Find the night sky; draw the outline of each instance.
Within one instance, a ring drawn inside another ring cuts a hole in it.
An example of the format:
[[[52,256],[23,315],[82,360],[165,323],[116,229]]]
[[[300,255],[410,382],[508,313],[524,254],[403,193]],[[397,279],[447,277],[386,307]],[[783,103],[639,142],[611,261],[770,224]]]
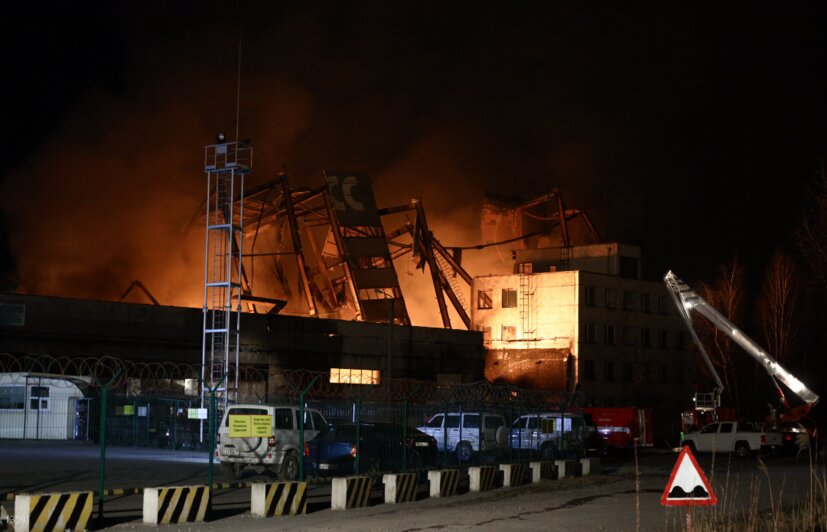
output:
[[[824,3],[656,6],[630,6],[613,3],[358,2],[92,3],[74,2],[28,8],[3,18],[3,125],[0,149],[0,278],[26,292],[109,298],[120,293],[132,279],[152,280],[156,286],[177,281],[162,274],[164,259],[196,264],[202,248],[181,251],[181,236],[204,198],[203,149],[219,130],[235,137],[239,38],[241,43],[240,136],[253,139],[257,157],[251,185],[272,178],[285,163],[295,184],[319,186],[323,169],[361,169],[372,174],[380,205],[396,204],[421,194],[434,229],[445,244],[468,245],[479,239],[479,208],[484,190],[532,197],[559,185],[569,205],[585,208],[607,223],[607,236],[643,244],[648,278],[657,279],[669,268],[688,280],[711,280],[720,264],[739,254],[752,276],[760,276],[773,249],[793,243],[790,235],[827,149],[827,9]],[[197,285],[203,274],[196,267],[191,273]]]

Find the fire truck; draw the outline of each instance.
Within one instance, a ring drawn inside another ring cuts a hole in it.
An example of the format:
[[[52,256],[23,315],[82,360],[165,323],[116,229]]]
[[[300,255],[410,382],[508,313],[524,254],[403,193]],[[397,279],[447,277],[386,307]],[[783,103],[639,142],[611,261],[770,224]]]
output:
[[[705,364],[715,382],[715,386],[711,393],[696,393],[694,399],[694,408],[682,414],[682,430],[686,432],[700,428],[711,422],[734,420],[736,416],[734,409],[721,407],[721,396],[724,386],[693,326],[691,313],[695,312],[704,317],[717,328],[728,336],[766,369],[779,396],[779,406],[772,409],[766,420],[768,425],[773,428],[779,427],[781,423],[809,420],[808,415],[811,409],[817,404],[819,397],[781,365],[763,349],[733,324],[669,270],[664,278],[665,285],[687,327],[698,350],[701,354]],[[779,381],[801,400],[803,404],[792,407],[779,383]]]
[[[653,445],[652,426],[652,410],[648,408],[624,407],[582,407],[583,414],[589,414],[607,450],[630,449],[635,446],[644,447]]]

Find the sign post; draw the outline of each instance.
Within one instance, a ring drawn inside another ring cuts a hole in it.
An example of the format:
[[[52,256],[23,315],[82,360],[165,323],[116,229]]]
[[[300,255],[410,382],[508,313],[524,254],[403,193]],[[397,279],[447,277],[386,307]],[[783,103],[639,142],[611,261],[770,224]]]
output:
[[[717,504],[717,497],[714,493],[709,482],[688,446],[683,446],[661,498],[661,504],[665,506],[685,506],[687,511],[686,516],[687,530],[691,532],[691,515],[689,511],[689,506],[705,506]]]

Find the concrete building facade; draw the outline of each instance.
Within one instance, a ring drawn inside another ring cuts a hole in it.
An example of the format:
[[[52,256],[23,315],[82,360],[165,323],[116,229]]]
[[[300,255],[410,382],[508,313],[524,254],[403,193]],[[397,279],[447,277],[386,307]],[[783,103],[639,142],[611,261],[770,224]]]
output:
[[[528,250],[517,253],[516,274],[475,277],[472,292],[472,325],[482,333],[486,350],[486,377],[492,381],[504,381],[532,388],[578,390],[582,392],[584,406],[631,406],[652,408],[657,435],[666,437],[678,429],[681,411],[690,406],[696,375],[696,362],[689,334],[661,282],[640,280],[640,250],[633,246],[602,244],[563,251],[558,248],[547,250]]]

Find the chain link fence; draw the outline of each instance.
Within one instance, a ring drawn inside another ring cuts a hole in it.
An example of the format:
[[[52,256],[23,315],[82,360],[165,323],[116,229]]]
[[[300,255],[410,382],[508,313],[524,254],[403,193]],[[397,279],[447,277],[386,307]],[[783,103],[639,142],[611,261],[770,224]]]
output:
[[[236,482],[272,478],[305,478],[313,480],[336,475],[413,471],[483,464],[583,456],[589,447],[589,428],[577,410],[580,398],[560,392],[543,392],[481,382],[464,384],[388,379],[374,385],[331,382],[330,373],[253,367],[239,368],[239,403],[229,405],[227,415],[217,408],[211,424],[198,395],[200,365],[134,362],[113,358],[16,357],[0,354],[0,446],[5,460],[0,472],[0,500],[24,492],[95,490],[100,505],[108,494],[157,486]],[[268,416],[269,432],[257,434],[233,433],[257,413]],[[231,465],[238,457],[251,456],[243,468]]]

